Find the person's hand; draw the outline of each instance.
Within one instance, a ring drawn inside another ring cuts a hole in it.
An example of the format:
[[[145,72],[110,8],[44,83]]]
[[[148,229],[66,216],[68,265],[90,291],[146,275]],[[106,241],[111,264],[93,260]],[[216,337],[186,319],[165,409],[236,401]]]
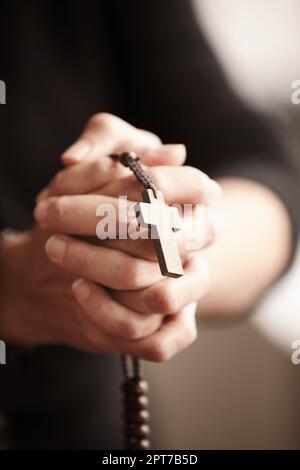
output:
[[[109,288],[110,295],[118,304],[119,308],[127,307],[138,312],[145,317],[155,312],[159,320],[157,332],[151,335],[154,340],[172,319],[176,327],[189,303],[196,301],[206,292],[208,285],[208,277],[202,261],[198,258],[187,256],[183,249],[183,242],[180,246],[185,264],[185,275],[181,280],[162,279],[159,271],[151,241],[147,240],[109,240],[96,246],[85,241],[62,236],[49,239],[46,249],[50,259],[65,270],[81,277],[73,286],[75,296],[87,315],[95,315],[99,310],[99,305],[103,304],[103,286]],[[95,236],[95,229],[97,224],[96,207],[102,203],[109,203],[117,209],[118,200],[104,196],[77,196],[82,192],[90,192],[114,196],[122,194],[127,195],[134,200],[140,200],[141,187],[126,169],[112,161],[105,154],[100,157],[87,157],[80,163],[60,172],[38,199],[40,203],[35,212],[39,225],[57,232],[91,237]],[[176,202],[211,204],[220,197],[220,190],[217,184],[199,171],[188,167],[178,169],[170,167],[154,167],[150,169],[157,186],[161,189],[169,203]],[[189,330],[193,315],[189,314],[182,322],[181,329],[170,334],[170,341],[174,344],[187,344],[185,323]],[[182,146],[169,146],[162,151],[161,155],[172,157],[172,150],[175,150],[174,158],[170,158],[170,162],[183,161],[185,156]],[[212,242],[214,237],[214,228],[208,216],[204,221],[202,247]],[[93,141],[96,148],[101,148],[101,124],[98,130],[98,137],[93,123],[94,136]],[[157,162],[159,157],[157,149],[147,163]],[[77,194],[73,197],[52,198],[60,194]],[[138,327],[133,337],[141,335],[141,331]],[[113,119],[117,131],[120,122]],[[190,331],[190,341],[194,339],[195,333]],[[89,296],[82,296],[81,291],[89,292]],[[119,178],[107,183],[118,174]],[[174,187],[178,190],[175,196]],[[120,176],[119,171],[125,172]],[[169,357],[166,353],[163,358]]]
[[[140,156],[143,163],[149,166],[156,165],[182,165],[186,157],[186,150],[183,144],[173,144],[163,145],[159,138],[153,133],[134,127],[116,116],[106,113],[99,113],[90,118],[83,131],[75,143],[70,146],[61,156],[62,162],[67,168],[58,172],[47,187],[42,190],[36,199],[39,201],[51,195],[74,194],[81,194],[94,191],[112,181],[131,174],[130,170],[123,167],[106,156],[112,153],[125,151],[129,149],[135,152]]]
[[[64,272],[49,260],[44,250],[45,241],[49,237],[49,233],[36,229],[29,232],[6,237],[1,252],[1,262],[0,333],[2,339],[13,344],[29,347],[46,344],[59,344],[97,353],[120,353],[129,354],[152,361],[165,361],[187,346],[195,339],[196,331],[193,313],[193,306],[183,308],[178,315],[172,315],[165,322],[159,313],[142,314],[117,302],[108,290],[90,282],[76,281],[74,287],[76,298],[85,308],[80,308],[73,295],[71,286],[75,278]],[[194,274],[200,281],[201,275],[195,261],[190,261],[187,274],[181,286],[184,292],[186,285],[190,284]],[[160,304],[162,309],[172,309],[180,306],[168,303],[172,298],[165,294],[166,290],[160,290],[161,297],[154,300]],[[127,262],[126,269],[127,285],[139,284],[133,264]],[[122,282],[119,268],[118,279]]]
[[[5,282],[2,283],[0,329],[1,337],[16,344],[33,346],[43,344],[64,344],[85,350],[97,352],[126,353],[154,361],[164,361],[195,340],[196,332],[194,314],[195,305],[183,306],[177,314],[166,317],[159,312],[173,312],[188,301],[183,298],[189,291],[193,291],[193,282],[199,291],[198,278],[204,291],[207,285],[207,274],[204,264],[194,259],[185,261],[185,275],[183,284],[174,285],[171,279],[163,279],[167,284],[161,287],[158,282],[152,289],[142,288],[149,298],[153,297],[151,314],[141,314],[133,309],[126,307],[126,290],[122,292],[124,296],[121,303],[113,296],[120,291],[103,288],[93,283],[80,280],[74,283],[74,276],[65,273],[48,260],[44,251],[44,244],[50,233],[37,229],[23,234],[11,236],[7,238],[1,251],[1,268]],[[182,161],[183,146],[169,146],[162,151],[156,151],[155,156],[162,165],[169,157],[169,164]],[[120,264],[126,268],[126,279],[131,289],[137,281],[138,270],[134,257],[128,256],[126,264]],[[172,290],[182,287],[182,299],[171,295]],[[70,287],[72,283],[78,303],[84,304],[84,308],[80,308],[74,298]],[[151,156],[149,141],[145,146],[145,155]],[[83,294],[88,297],[84,301],[79,299]],[[115,273],[115,278],[120,272],[118,261],[118,269]],[[187,295],[190,303],[193,296]],[[140,263],[141,272],[145,271]]]
[[[219,185],[202,172],[191,167],[175,168],[184,163],[186,156],[186,150],[183,144],[175,144],[163,145],[157,136],[147,131],[137,129],[115,116],[105,113],[100,113],[90,119],[80,137],[62,156],[63,163],[67,167],[56,174],[49,184],[37,197],[38,210],[41,214],[44,205],[42,201],[53,196],[89,194],[100,194],[116,197],[123,194],[133,200],[141,200],[141,193],[142,187],[132,174],[130,170],[108,157],[109,153],[134,150],[138,153],[145,167],[149,165],[148,171],[156,183],[157,187],[163,191],[167,203],[193,204],[201,202],[202,206],[200,232],[195,234],[201,245],[198,249],[206,247],[214,241],[215,234],[220,228],[220,216],[219,211],[215,209],[215,203],[220,201],[221,189]],[[107,240],[101,243],[106,246],[118,248],[130,254],[152,260],[157,259],[152,243],[143,239],[133,240],[129,239],[125,240]],[[187,216],[185,220],[186,235],[189,239],[191,244],[193,237],[192,228],[195,232],[195,220],[189,220]],[[186,241],[182,237],[182,231],[176,234],[182,255],[185,255],[184,245]]]

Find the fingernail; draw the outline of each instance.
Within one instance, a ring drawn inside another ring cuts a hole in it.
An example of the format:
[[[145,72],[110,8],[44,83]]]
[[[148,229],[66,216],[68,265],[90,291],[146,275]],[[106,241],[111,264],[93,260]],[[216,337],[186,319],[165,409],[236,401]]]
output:
[[[76,298],[81,301],[87,300],[90,295],[91,290],[88,284],[85,280],[81,279],[77,279],[72,285],[72,289],[74,293]]]
[[[45,199],[47,199],[50,193],[49,189],[47,187],[45,188],[41,191],[40,191],[36,197],[36,203],[38,203]]]
[[[64,239],[62,237],[58,236],[51,236],[53,237],[49,238],[45,246],[45,249],[50,259],[57,262],[60,261],[63,257],[66,250],[66,243]]]
[[[70,160],[79,161],[80,161],[84,158],[91,148],[91,145],[89,141],[84,139],[78,141],[71,146],[62,154],[62,158]]]
[[[46,225],[47,221],[48,203],[47,201],[42,201],[41,203],[40,201],[34,210],[34,214],[35,218],[41,226],[42,225]]]

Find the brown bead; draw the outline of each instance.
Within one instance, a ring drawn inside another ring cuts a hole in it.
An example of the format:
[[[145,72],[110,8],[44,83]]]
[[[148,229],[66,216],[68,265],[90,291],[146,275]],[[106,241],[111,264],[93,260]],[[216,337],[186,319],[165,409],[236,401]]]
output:
[[[141,450],[145,450],[150,449],[151,445],[150,441],[147,439],[141,439],[143,440],[139,441],[139,447]]]
[[[146,438],[150,437],[150,429],[149,425],[145,424],[139,424],[141,425],[131,423],[127,425],[125,429],[127,435],[129,436],[141,438]]]
[[[127,394],[145,394],[148,392],[149,388],[147,381],[146,381],[142,379],[137,381],[132,381],[126,382],[122,384],[122,390]]]
[[[148,409],[149,405],[149,400],[147,396],[145,395],[134,395],[132,396],[125,396],[124,399],[124,404],[126,409],[136,409],[140,410],[143,409]]]
[[[141,439],[132,437],[127,440],[125,444],[127,449],[130,450],[145,450],[150,449],[150,447],[151,445],[149,440],[147,439]]]
[[[134,423],[139,423],[146,424],[150,422],[150,414],[148,410],[146,409],[128,409],[130,410],[126,410],[126,412],[124,416],[124,420],[127,422]]]

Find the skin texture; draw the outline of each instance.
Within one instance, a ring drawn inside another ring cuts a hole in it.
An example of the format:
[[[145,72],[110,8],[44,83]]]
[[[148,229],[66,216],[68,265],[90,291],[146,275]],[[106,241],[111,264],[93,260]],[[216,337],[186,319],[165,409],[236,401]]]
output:
[[[183,179],[181,165],[186,157],[184,145],[163,146],[157,137],[150,133],[136,129],[113,116],[100,114],[89,121],[78,142],[61,156],[66,167],[37,198],[39,203],[34,211],[38,227],[26,233],[7,237],[2,251],[1,268],[5,274],[5,283],[2,289],[0,330],[2,338],[23,345],[33,346],[39,344],[65,344],[88,351],[131,354],[153,361],[166,361],[196,339],[195,304],[209,288],[207,268],[201,254],[184,253],[182,239],[180,247],[186,276],[179,280],[162,278],[154,254],[151,240],[111,240],[102,243],[95,239],[96,208],[99,203],[109,201],[117,207],[119,194],[127,194],[132,201],[140,200],[140,189],[129,171],[107,157],[108,153],[133,148],[151,169],[153,178],[165,194],[168,202],[200,202],[206,205],[206,215],[203,221],[203,247],[213,242],[215,234],[214,226],[209,216],[210,210],[220,198],[221,191],[218,185],[198,170],[186,167]]]
[[[100,113],[91,119],[76,143],[62,155],[65,167],[38,196],[35,212],[38,229],[6,240],[1,265],[7,274],[1,300],[3,314],[0,321],[1,337],[23,344],[58,343],[98,352],[128,353],[153,361],[166,361],[196,339],[195,303],[201,299],[201,314],[207,315],[233,316],[248,310],[283,270],[289,257],[291,241],[291,228],[286,209],[276,195],[263,186],[248,180],[227,178],[220,181],[224,194],[222,203],[220,186],[198,170],[188,167],[180,167],[186,157],[183,145],[163,146],[157,137],[150,133],[136,129],[114,116]],[[139,154],[158,187],[162,190],[168,203],[201,203],[205,208],[201,252],[192,254],[184,250],[185,240],[179,239],[179,247],[184,264],[185,276],[180,279],[166,279],[161,276],[150,240],[108,240],[95,243],[96,208],[99,203],[108,202],[118,207],[117,195],[126,194],[131,201],[140,200],[140,186],[128,170],[107,158],[107,154],[131,148]],[[215,243],[216,234],[220,228],[220,211],[225,214],[225,228]],[[212,289],[204,298],[210,283]],[[207,265],[211,274],[209,279]]]

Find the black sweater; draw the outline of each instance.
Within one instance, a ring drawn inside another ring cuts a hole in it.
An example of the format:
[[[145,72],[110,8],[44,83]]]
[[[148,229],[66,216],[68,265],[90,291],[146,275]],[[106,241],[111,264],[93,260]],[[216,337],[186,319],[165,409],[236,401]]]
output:
[[[299,222],[298,206],[299,196],[298,178],[282,139],[267,120],[245,106],[229,87],[222,71],[197,24],[191,6],[187,0],[70,1],[64,0],[58,2],[27,1],[5,1],[1,3],[0,54],[0,79],[7,83],[7,104],[0,107],[0,226],[26,230],[33,224],[32,211],[35,195],[59,169],[59,155],[76,138],[89,116],[100,111],[113,112],[137,126],[156,132],[165,142],[184,142],[188,150],[188,163],[208,172],[210,176],[235,175],[253,179],[271,187],[283,200],[291,216],[296,241]],[[99,358],[65,348],[47,347],[23,356],[19,368],[8,364],[0,369],[0,405],[9,419],[12,437],[17,447],[86,447],[102,448],[118,446],[118,364],[116,358],[105,356]]]

